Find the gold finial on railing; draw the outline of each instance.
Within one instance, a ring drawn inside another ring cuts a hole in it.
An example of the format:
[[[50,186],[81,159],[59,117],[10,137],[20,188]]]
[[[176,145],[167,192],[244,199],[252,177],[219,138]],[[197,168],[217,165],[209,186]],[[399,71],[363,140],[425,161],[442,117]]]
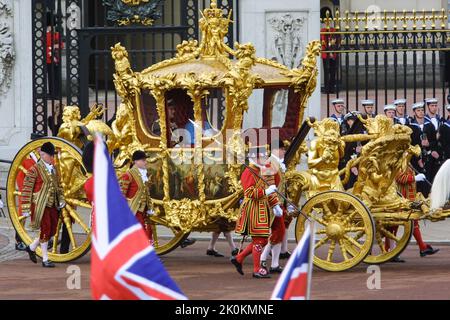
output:
[[[359,30],[359,24],[358,11],[356,11],[354,12],[354,16],[353,20],[355,23],[354,30],[357,31]]]
[[[431,19],[432,23],[431,25],[432,29],[435,29],[436,25],[436,21],[437,19],[435,10],[433,7],[432,12]]]
[[[364,20],[364,28],[366,32],[368,29],[368,19],[369,19],[368,15],[368,11],[366,8],[364,15],[365,13]]]
[[[335,16],[335,28],[337,32],[339,32],[341,28],[341,21],[339,9],[336,9]]]
[[[403,25],[402,26],[405,31],[407,28],[407,21],[406,23],[407,19],[406,10],[403,10],[403,17],[400,19],[403,21]]]
[[[396,30],[397,30],[397,19],[398,21],[397,16],[397,10],[394,9],[393,14],[393,23],[394,21],[393,29]]]
[[[330,16],[330,12],[328,9],[325,14],[326,18],[325,16],[325,26],[328,32],[330,29],[330,20],[331,22]]]
[[[214,9],[215,8],[217,8],[217,0],[211,0],[210,7]]]
[[[422,14],[422,29],[426,29],[426,24],[427,18],[426,14],[425,9],[423,9]]]
[[[411,19],[413,22],[413,30],[416,30],[417,26],[416,23],[419,19],[417,17],[416,11],[417,10],[413,9],[413,17]]]
[[[347,9],[345,12],[345,20],[344,18],[345,25],[345,29],[347,32],[350,28],[350,25],[349,12]]]
[[[384,14],[382,19],[384,23],[384,27],[383,25],[384,30],[387,30],[388,27],[387,22],[388,21],[387,12],[385,9],[383,13],[384,13]]]
[[[446,10],[443,8],[442,7],[441,14],[441,29],[445,29],[446,27],[446,22],[448,18],[448,16],[446,14]]]

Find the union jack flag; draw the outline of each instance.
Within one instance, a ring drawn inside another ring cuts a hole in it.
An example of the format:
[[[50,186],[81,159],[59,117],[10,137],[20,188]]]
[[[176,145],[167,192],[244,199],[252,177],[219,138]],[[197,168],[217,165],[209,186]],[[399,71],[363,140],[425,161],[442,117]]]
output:
[[[148,240],[142,227],[132,213],[125,199],[122,195],[112,164],[101,138],[97,137],[95,143],[94,168],[94,204],[91,263],[91,292],[94,299],[132,300],[139,299],[171,300],[180,299],[187,299],[166,271]]]
[[[312,245],[314,241],[311,231],[313,228],[308,225],[300,241],[291,256],[276,285],[271,298],[273,300],[308,300],[309,298],[312,270],[313,249]]]

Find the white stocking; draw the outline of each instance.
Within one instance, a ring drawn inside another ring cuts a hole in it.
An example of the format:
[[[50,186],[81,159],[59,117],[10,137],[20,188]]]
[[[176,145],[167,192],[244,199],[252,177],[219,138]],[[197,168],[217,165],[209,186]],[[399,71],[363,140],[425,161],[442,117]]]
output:
[[[261,255],[260,260],[261,261],[267,261],[269,254],[271,250],[272,246],[269,242],[265,247]]]
[[[284,253],[288,252],[288,232],[287,232],[288,230],[287,229],[284,235],[281,247],[281,252]]]
[[[36,238],[29,246],[31,250],[32,251],[36,251],[36,249],[39,244],[39,238]]]
[[[220,232],[212,232],[212,237],[208,247],[208,250],[215,250],[215,246],[220,234]]]
[[[48,242],[43,242],[45,243],[41,243],[41,247],[42,253],[43,262],[49,261],[48,260]]]
[[[272,246],[272,258],[271,267],[274,268],[278,267],[279,265],[279,258],[281,250],[281,243],[279,243],[277,244]]]
[[[224,232],[224,235],[231,249],[233,250],[237,247],[236,246],[234,242],[233,238],[230,231],[226,232]]]

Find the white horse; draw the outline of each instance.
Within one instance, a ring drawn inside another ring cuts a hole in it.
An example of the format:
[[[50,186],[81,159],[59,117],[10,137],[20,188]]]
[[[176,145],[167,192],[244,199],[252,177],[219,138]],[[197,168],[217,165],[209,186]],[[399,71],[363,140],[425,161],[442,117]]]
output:
[[[433,183],[431,190],[431,209],[433,210],[444,207],[444,206],[450,199],[450,159],[448,159],[440,168],[435,177]]]

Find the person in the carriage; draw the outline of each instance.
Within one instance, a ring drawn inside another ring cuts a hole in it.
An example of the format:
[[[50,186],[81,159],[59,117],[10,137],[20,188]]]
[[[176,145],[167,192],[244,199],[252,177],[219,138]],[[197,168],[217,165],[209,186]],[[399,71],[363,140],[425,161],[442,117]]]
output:
[[[282,217],[283,213],[276,191],[280,181],[280,177],[279,172],[266,174],[266,171],[273,172],[270,167],[269,156],[267,147],[250,147],[248,156],[250,163],[250,167],[245,169],[241,176],[241,182],[244,192],[244,199],[240,208],[241,214],[237,222],[235,232],[242,235],[248,235],[252,237],[252,242],[242,251],[236,256],[231,258],[232,263],[240,274],[244,274],[242,267],[244,260],[248,255],[252,254],[253,258],[253,277],[258,278],[271,278],[266,269],[261,267],[260,263],[260,259],[263,249],[268,242],[268,238],[270,234],[271,223],[274,217]],[[263,177],[271,186],[267,186],[260,178],[256,177],[254,173]]]
[[[147,183],[148,182],[146,152],[139,150],[133,153],[132,157],[133,167],[120,177],[120,185],[122,193],[126,198],[131,210],[135,215],[137,219],[141,224],[145,231],[151,243],[153,242],[152,231],[148,216],[154,214],[153,209],[153,205],[151,200]]]
[[[39,244],[42,251],[42,267],[55,267],[53,262],[48,259],[48,245],[50,238],[56,234],[57,225],[59,217],[59,211],[65,206],[65,202],[62,190],[59,181],[58,173],[54,165],[55,146],[49,142],[45,142],[41,147],[39,152],[41,159],[29,169],[25,177],[23,186],[21,202],[22,216],[31,216],[31,228],[39,230],[39,235],[26,249],[30,259],[33,263],[37,263],[36,250]]]

